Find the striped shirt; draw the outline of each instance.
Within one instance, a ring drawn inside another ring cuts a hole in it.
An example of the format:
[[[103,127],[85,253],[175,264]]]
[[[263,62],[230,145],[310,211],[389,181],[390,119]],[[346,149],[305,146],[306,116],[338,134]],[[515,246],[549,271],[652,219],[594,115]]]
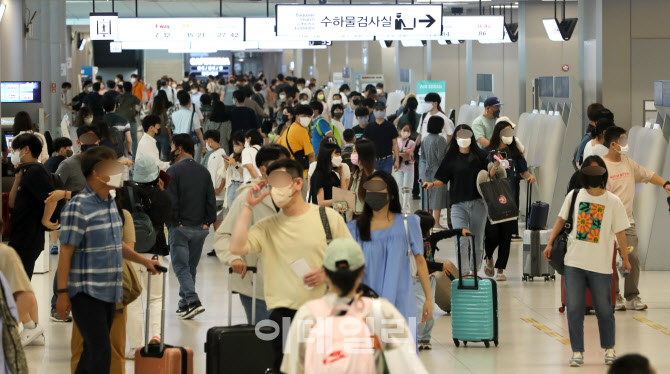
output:
[[[76,196],[61,211],[61,244],[74,245],[74,249],[68,281],[68,293],[71,298],[80,293],[84,293],[99,300],[111,303],[121,302],[123,294],[122,285],[122,221],[114,200],[110,196],[106,201],[88,185]]]

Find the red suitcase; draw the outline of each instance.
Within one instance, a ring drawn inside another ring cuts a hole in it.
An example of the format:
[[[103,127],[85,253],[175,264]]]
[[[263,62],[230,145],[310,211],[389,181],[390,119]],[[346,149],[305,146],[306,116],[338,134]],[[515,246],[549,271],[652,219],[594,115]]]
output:
[[[612,268],[613,266],[612,283],[611,298],[613,307],[616,306],[616,280],[617,276],[616,263],[616,255],[617,253],[615,244],[615,251],[614,249]],[[563,313],[567,305],[566,298],[565,288],[565,284],[564,275],[561,278],[561,302],[562,306],[559,308],[559,312]],[[585,314],[588,314],[593,308],[593,304],[590,291],[587,287],[586,294],[586,305]]]
[[[170,346],[164,344],[165,307],[166,269],[162,267],[163,285],[162,292],[161,329],[160,344],[149,344],[149,335],[150,315],[149,306],[151,283],[151,276],[148,277],[147,292],[147,304],[145,334],[145,346],[137,349],[135,356],[135,374],[193,374],[193,352],[191,348]]]

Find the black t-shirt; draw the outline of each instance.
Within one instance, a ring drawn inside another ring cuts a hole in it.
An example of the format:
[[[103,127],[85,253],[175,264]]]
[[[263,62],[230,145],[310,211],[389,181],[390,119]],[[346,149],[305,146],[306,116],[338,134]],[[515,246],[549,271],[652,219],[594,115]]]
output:
[[[333,187],[340,187],[340,181],[336,173],[332,171],[326,175],[322,170],[316,170],[312,175],[310,179],[310,202],[317,205],[318,201],[317,198],[319,190],[323,188],[324,192],[324,200],[328,200],[332,199],[332,191]]]
[[[36,164],[26,167],[26,168],[19,184],[11,217],[11,231],[9,245],[14,248],[24,248],[34,250],[42,250],[44,245],[44,236],[45,229],[41,223],[45,205],[44,202],[47,198],[50,192],[54,190],[49,173],[43,165]]]
[[[368,124],[364,130],[364,131],[362,136],[370,140],[374,143],[376,151],[376,157],[379,159],[392,155],[393,149],[393,142],[398,137],[398,133],[395,127],[389,121],[385,121],[380,124],[376,123],[376,122]]]
[[[357,125],[352,128],[353,132],[354,131],[356,138],[356,139],[360,139],[363,135],[365,130],[365,128],[360,126],[361,125]]]
[[[64,156],[58,155],[57,156],[53,156],[48,159],[45,164],[45,166],[50,173],[55,173],[60,163],[66,159]]]
[[[253,129],[258,129],[260,126],[256,114],[253,109],[247,107],[241,106],[235,106],[231,112],[231,135],[240,130],[245,131]]]
[[[455,159],[451,160],[444,159],[441,164],[434,178],[446,184],[449,183],[450,202],[452,205],[462,202],[475,200],[481,198],[476,186],[477,175],[482,170],[486,170],[488,164],[486,152],[482,152],[475,154],[472,151],[467,154],[457,153]]]

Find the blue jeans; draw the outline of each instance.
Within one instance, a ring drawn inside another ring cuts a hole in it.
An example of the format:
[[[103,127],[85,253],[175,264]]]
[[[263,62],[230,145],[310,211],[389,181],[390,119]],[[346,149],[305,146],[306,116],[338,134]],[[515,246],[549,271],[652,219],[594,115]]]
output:
[[[156,135],[155,138],[159,152],[161,161],[170,161],[169,158],[170,150],[171,146],[170,142],[169,135],[165,134],[163,135]]]
[[[593,306],[595,310],[598,322],[600,336],[601,348],[606,349],[615,348],[615,320],[611,297],[612,285],[612,274],[605,274],[593,272],[569,266],[565,266],[564,274],[568,324],[571,345],[573,352],[584,352],[584,313],[586,305],[586,292],[587,286],[591,292]]]
[[[133,159],[135,158],[138,145],[138,141],[137,136],[138,126],[136,122],[131,120],[130,124],[130,128],[132,144],[131,150]]]
[[[421,317],[423,314],[423,308],[426,298],[419,277],[413,277],[414,286],[417,306],[417,343],[426,342],[430,342],[431,338],[431,334],[435,321],[434,312],[425,323],[421,323]],[[436,284],[436,280],[434,276],[430,276],[430,285],[433,301],[434,299]]]
[[[465,238],[461,238],[460,248],[461,262],[460,266],[465,275],[468,271],[472,271],[476,274],[481,265],[484,241],[484,235],[487,216],[487,208],[482,198],[477,200],[466,201],[451,205],[451,222],[454,229],[467,229],[472,232],[475,238],[475,256],[477,263],[477,269],[474,268],[474,264],[470,263],[469,251],[468,251],[470,240]]]
[[[389,157],[384,159],[375,161],[375,169],[378,171],[384,171],[390,174],[392,173],[394,164],[394,157]]]
[[[227,195],[228,207],[229,209],[232,205],[234,201],[237,196],[237,190],[242,184],[242,182],[236,181],[232,181],[229,187],[228,186]]]
[[[180,285],[179,296],[180,296],[179,307],[184,307],[200,300],[195,290],[195,286],[197,267],[201,256],[204,243],[209,231],[199,226],[189,226],[187,227],[173,227],[169,228],[169,236],[170,252],[173,269]]]
[[[265,301],[260,299],[256,299],[256,324],[260,321],[268,319],[270,314],[267,309]],[[247,323],[251,325],[252,323],[252,298],[243,294],[239,294],[241,302],[245,311],[247,318]]]

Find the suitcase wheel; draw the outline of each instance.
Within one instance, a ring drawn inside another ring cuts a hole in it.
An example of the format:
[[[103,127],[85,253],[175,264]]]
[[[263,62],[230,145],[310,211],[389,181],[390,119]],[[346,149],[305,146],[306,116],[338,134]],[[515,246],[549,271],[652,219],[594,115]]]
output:
[[[494,341],[494,345],[497,347],[499,343],[497,339],[495,340]]]
[[[464,347],[467,347],[467,341],[464,341],[463,343]]]
[[[558,309],[560,313],[564,313],[565,311],[565,305],[561,305],[563,306],[559,307],[559,309]]]
[[[545,282],[549,282],[550,281],[550,277],[549,276],[545,276],[544,279]]]
[[[486,348],[489,348],[490,346],[490,342],[487,340],[485,340],[484,343]]]
[[[522,276],[522,281],[527,281],[528,279],[529,278],[525,275]]]
[[[531,275],[528,279],[531,281],[535,280],[534,279]]]
[[[551,277],[551,280],[555,280],[556,278],[555,274],[554,276],[553,274]]]
[[[454,338],[453,340],[456,347],[459,347],[460,345],[460,344],[459,340]]]
[[[586,307],[585,310],[585,315],[589,315],[592,309],[591,307]]]

